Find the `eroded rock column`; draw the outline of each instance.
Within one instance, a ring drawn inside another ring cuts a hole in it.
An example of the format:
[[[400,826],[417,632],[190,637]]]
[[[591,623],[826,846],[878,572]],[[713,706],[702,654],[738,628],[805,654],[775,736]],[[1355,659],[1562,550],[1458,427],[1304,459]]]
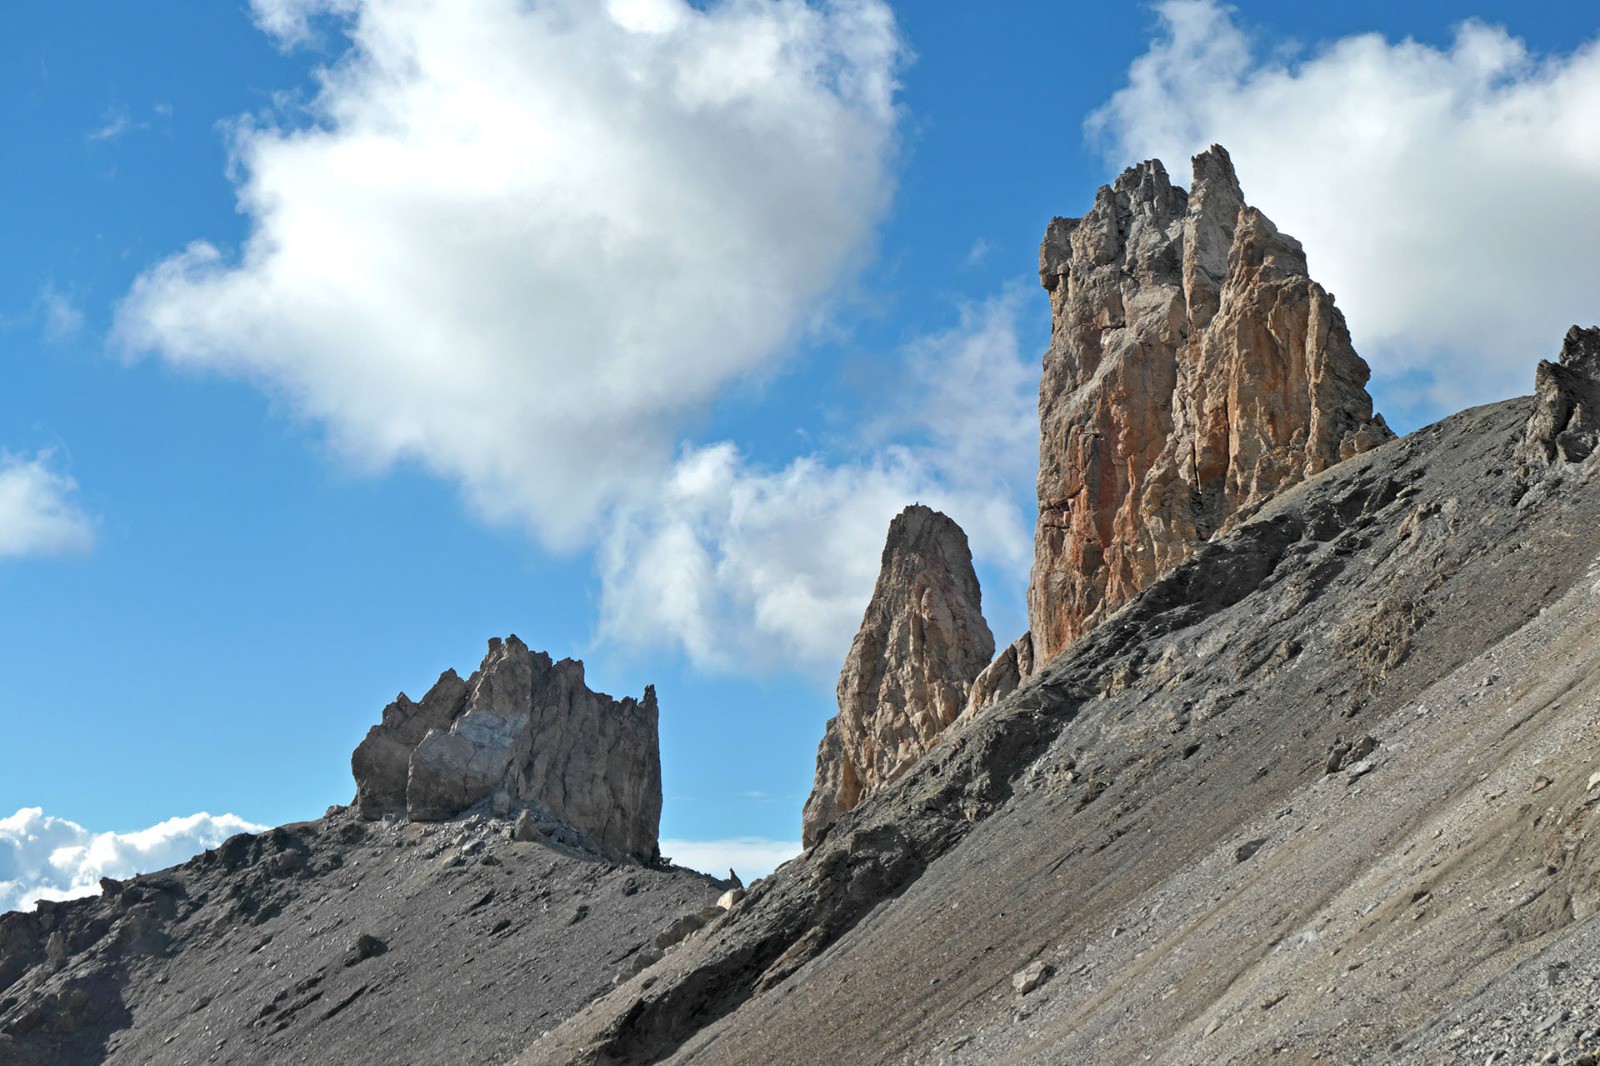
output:
[[[803,840],[809,848],[828,826],[859,803],[863,796],[890,781],[926,752],[966,705],[971,683],[994,655],[994,642],[981,610],[981,595],[965,533],[948,516],[917,504],[905,510],[891,522],[875,589],[841,672],[837,690],[839,713],[828,722],[818,753],[816,782],[803,814]]]

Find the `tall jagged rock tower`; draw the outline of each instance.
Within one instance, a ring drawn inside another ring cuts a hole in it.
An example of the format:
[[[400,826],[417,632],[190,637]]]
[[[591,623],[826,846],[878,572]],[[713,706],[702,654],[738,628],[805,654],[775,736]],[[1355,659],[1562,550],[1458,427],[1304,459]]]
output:
[[[981,595],[966,535],[952,519],[927,507],[914,504],[891,521],[874,592],[841,671],[837,689],[839,713],[828,722],[818,753],[815,787],[803,810],[804,845],[813,845],[824,830],[871,791],[892,780],[925,753],[966,704],[971,682],[994,655],[994,640],[981,612]]]
[[[1353,349],[1343,317],[1328,292],[1309,278],[1304,250],[1244,200],[1228,154],[1217,145],[1194,159],[1191,191],[1172,186],[1160,161],[1140,163],[1100,190],[1087,216],[1050,222],[1040,253],[1040,279],[1050,294],[1053,339],[1044,359],[1040,400],[1041,437],[1035,553],[1028,596],[1032,661],[1041,666],[1254,505],[1333,464],[1392,438],[1365,389],[1370,370]]]

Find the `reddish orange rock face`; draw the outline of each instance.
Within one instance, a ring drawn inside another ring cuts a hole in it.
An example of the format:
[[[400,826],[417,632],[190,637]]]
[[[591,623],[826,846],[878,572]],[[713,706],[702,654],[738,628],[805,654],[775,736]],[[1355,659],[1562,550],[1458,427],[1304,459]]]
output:
[[[1302,247],[1244,201],[1227,153],[1217,146],[1195,159],[1191,191],[1173,187],[1159,161],[1132,167],[1100,193],[1087,216],[1052,220],[1040,251],[1041,279],[1051,298],[1052,338],[1041,377],[1039,510],[1028,606],[1035,662],[1045,664],[1093,626],[1258,503],[1335,463],[1392,438],[1365,389],[1370,369],[1351,347],[1348,331],[1331,295],[1309,277]]]

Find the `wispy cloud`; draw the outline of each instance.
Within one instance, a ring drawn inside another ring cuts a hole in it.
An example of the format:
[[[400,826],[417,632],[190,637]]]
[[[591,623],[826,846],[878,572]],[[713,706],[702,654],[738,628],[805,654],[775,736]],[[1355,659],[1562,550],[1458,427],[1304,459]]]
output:
[[[876,577],[884,534],[893,515],[917,500],[950,514],[965,529],[977,557],[1024,582],[1029,561],[1037,433],[1036,372],[1021,350],[1017,324],[1024,296],[1016,292],[962,309],[958,325],[913,343],[902,353],[896,403],[862,430],[864,457],[837,459],[825,454],[805,455],[776,470],[751,463],[732,441],[685,448],[673,472],[645,502],[619,509],[601,549],[601,634],[628,646],[679,651],[703,669],[720,673],[762,673],[786,668],[836,670],[856,628]]]
[[[150,828],[126,833],[92,832],[71,821],[45,815],[41,808],[23,808],[11,816],[0,820],[0,911],[29,909],[36,900],[76,898],[97,893],[101,877],[118,879],[175,865],[239,832],[258,832],[265,829],[230,814],[215,816],[205,813],[170,819]]]
[[[89,551],[94,542],[94,522],[76,503],[77,482],[54,466],[54,452],[46,449],[29,458],[0,451],[0,558],[71,554]]]
[[[41,290],[37,303],[38,311],[42,319],[41,326],[45,339],[52,343],[60,343],[70,339],[80,331],[84,323],[83,313],[70,298],[49,284]]]
[[[86,139],[91,142],[104,142],[117,140],[131,132],[148,128],[148,123],[135,122],[128,109],[122,106],[108,110],[101,124],[86,134]]]

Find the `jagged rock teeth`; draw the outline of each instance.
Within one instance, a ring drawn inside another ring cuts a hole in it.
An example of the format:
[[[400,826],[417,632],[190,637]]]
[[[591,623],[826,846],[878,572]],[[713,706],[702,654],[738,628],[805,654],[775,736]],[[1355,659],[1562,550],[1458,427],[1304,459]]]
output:
[[[952,519],[923,505],[913,505],[891,522],[875,589],[841,672],[837,691],[839,714],[828,722],[818,753],[816,782],[803,814],[803,839],[809,848],[836,819],[922,756],[965,707],[971,682],[993,656],[993,638],[981,612],[981,595],[966,536]]]
[[[1053,334],[1041,381],[1040,508],[1028,604],[1035,662],[1045,663],[1254,505],[1310,475],[1393,437],[1365,391],[1369,368],[1355,352],[1332,296],[1309,278],[1303,249],[1245,201],[1228,154],[1217,145],[1194,159],[1191,190],[1173,187],[1160,161],[1139,163],[1102,190],[1084,218],[1052,220],[1040,249],[1040,277],[1051,299]]]
[[[1583,328],[1575,325],[1566,333],[1558,364],[1541,359],[1536,370],[1535,385],[1536,408],[1528,424],[1519,454],[1525,463],[1546,464],[1559,460],[1575,463],[1589,457],[1600,443],[1600,328]]]
[[[356,807],[366,820],[401,814],[418,821],[448,820],[484,800],[531,807],[576,830],[608,855],[648,861],[655,857],[662,800],[655,692],[648,686],[642,699],[615,700],[586,687],[582,662],[535,653],[515,637],[493,640],[479,670],[466,682],[448,670],[419,704],[400,695],[353,753],[351,766],[358,785]]]

